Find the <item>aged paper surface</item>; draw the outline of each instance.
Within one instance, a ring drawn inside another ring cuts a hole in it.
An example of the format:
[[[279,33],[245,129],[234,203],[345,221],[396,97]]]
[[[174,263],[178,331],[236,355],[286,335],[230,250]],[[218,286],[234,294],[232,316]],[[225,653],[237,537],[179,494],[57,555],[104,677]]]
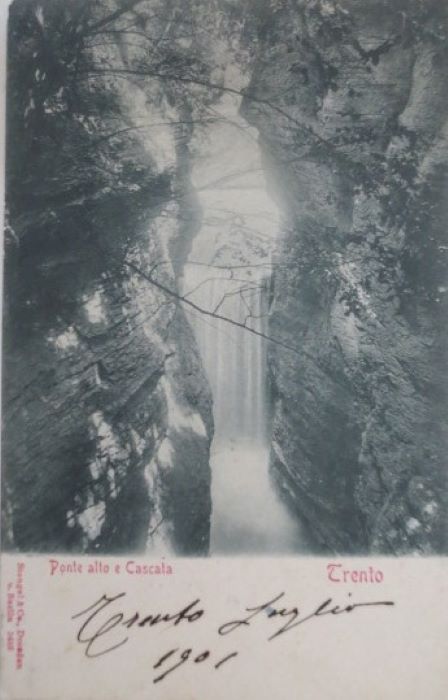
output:
[[[447,225],[448,5],[440,0],[20,0],[3,3],[1,7],[1,134],[3,249],[0,697],[4,700],[188,699],[217,698],[443,699],[448,689],[447,536]]]
[[[23,667],[16,671],[16,653],[3,650],[3,697],[8,698],[100,698],[106,700],[155,697],[165,699],[217,697],[245,698],[250,693],[264,700],[271,697],[340,698],[437,699],[446,697],[446,564],[436,560],[375,560],[373,566],[385,571],[385,584],[358,586],[328,583],[325,562],[314,559],[249,560],[245,559],[175,560],[172,577],[126,574],[126,560],[121,560],[121,574],[50,576],[50,564],[46,558],[5,559],[3,600],[9,583],[17,584],[17,564],[25,563],[24,578]],[[126,597],[119,600],[85,635],[89,636],[117,614],[124,613],[126,621],[138,610],[143,616],[158,613],[176,613],[199,597],[197,609],[205,612],[196,622],[116,629],[90,650],[93,655],[129,638],[123,646],[96,658],[85,658],[86,645],[75,641],[82,622],[69,618],[99,600],[104,593],[111,597],[126,591]],[[285,590],[285,607],[299,606],[304,615],[311,613],[331,595],[335,604],[346,605],[350,591],[355,601],[393,599],[395,606],[313,619],[275,639],[267,640],[287,618],[276,621],[265,612],[254,618],[250,627],[242,626],[225,636],[217,632],[224,623],[248,617],[245,608],[264,604]],[[191,659],[156,684],[154,680],[179,662],[181,654],[191,648]],[[173,649],[179,650],[159,668],[153,668],[162,657]],[[215,670],[215,664],[236,651],[237,655]],[[14,633],[15,622],[4,624],[4,634]],[[197,663],[193,660],[208,650],[211,656]],[[369,561],[357,560],[355,565],[368,567]],[[107,559],[112,569],[119,560]]]

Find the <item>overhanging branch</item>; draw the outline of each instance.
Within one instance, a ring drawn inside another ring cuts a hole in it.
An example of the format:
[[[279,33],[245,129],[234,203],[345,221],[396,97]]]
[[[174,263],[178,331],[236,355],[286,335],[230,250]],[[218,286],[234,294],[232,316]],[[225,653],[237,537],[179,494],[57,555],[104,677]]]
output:
[[[188,306],[205,316],[217,319],[229,324],[235,326],[300,355],[306,355],[307,353],[276,338],[248,326],[245,323],[234,320],[226,316],[204,308],[182,295],[156,280],[146,273],[133,263],[125,260],[123,264],[168,296],[179,302]],[[308,355],[311,358],[312,356]]]

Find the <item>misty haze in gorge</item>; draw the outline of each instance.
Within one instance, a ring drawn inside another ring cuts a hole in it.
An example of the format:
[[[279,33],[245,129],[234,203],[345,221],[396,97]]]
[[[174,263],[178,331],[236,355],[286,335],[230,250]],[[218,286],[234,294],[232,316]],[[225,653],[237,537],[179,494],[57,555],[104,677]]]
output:
[[[138,553],[153,557],[180,556],[342,554],[438,554],[447,552],[447,314],[448,4],[437,0],[51,0],[14,0],[9,10],[3,335],[2,545],[5,550],[29,552]]]

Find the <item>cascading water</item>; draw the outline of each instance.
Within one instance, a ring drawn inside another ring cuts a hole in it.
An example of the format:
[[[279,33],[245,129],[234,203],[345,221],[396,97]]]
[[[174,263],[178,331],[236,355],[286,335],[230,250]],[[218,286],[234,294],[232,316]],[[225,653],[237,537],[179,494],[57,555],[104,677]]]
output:
[[[200,308],[213,313],[215,317],[205,316],[199,312],[188,312],[213,394],[215,430],[211,453],[212,489],[211,554],[301,552],[303,540],[298,523],[293,519],[280,499],[269,476],[269,433],[267,417],[266,376],[266,340],[255,332],[267,334],[266,284],[269,272],[269,247],[278,225],[276,206],[267,195],[256,132],[239,115],[240,98],[226,93],[214,109],[217,119],[198,133],[196,147],[196,161],[192,175],[203,214],[202,227],[195,239],[184,273],[183,293]],[[242,78],[231,65],[227,71],[234,87]],[[222,316],[238,325],[219,320],[216,316]]]
[[[266,401],[264,380],[265,350],[263,339],[250,331],[228,324],[217,328],[215,323],[201,323],[198,318],[195,326],[205,369],[210,381],[214,400],[214,413],[216,440],[220,442],[239,442],[263,444],[266,440]],[[203,308],[207,308],[250,329],[266,333],[266,312],[263,308],[263,277],[247,283],[218,276],[203,285],[203,292],[195,297]]]

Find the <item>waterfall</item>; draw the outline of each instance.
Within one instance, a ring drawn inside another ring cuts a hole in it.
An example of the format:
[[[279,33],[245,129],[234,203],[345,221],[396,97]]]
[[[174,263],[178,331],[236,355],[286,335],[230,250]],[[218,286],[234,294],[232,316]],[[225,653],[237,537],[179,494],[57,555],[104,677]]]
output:
[[[246,324],[247,329],[213,320],[207,323],[195,316],[195,327],[205,370],[210,382],[215,405],[214,416],[217,441],[225,443],[244,442],[261,446],[266,444],[266,398],[264,378],[265,372],[265,340],[250,331],[254,330],[266,334],[266,313],[263,309],[264,303],[263,281],[261,277],[246,285],[223,277],[215,277],[209,281],[205,280],[200,291],[194,298],[198,305],[241,324]]]
[[[215,432],[211,451],[212,489],[211,553],[295,553],[303,549],[303,539],[297,522],[280,499],[269,473],[269,455],[270,433],[268,422],[266,354],[267,341],[252,331],[267,334],[267,312],[266,289],[270,267],[270,249],[278,227],[278,210],[267,192],[256,131],[246,123],[239,113],[240,97],[225,92],[214,108],[215,121],[197,129],[191,147],[195,154],[192,177],[202,211],[202,226],[195,238],[184,272],[182,293],[200,308],[213,313],[215,318],[184,307],[192,326],[212,392]],[[231,86],[243,88],[247,79],[235,64],[227,64],[226,79]],[[236,325],[220,320],[216,316],[232,320]]]
[[[267,417],[266,366],[266,340],[250,330],[267,334],[266,281],[263,275],[250,273],[249,268],[244,277],[240,271],[238,279],[193,266],[188,266],[183,288],[192,290],[188,297],[201,308],[246,326],[246,328],[198,313],[189,314],[204,367],[211,386],[214,409],[215,433],[211,451],[212,493],[211,553],[280,553],[300,551],[303,539],[297,522],[293,519],[280,499],[269,476],[269,429]]]

